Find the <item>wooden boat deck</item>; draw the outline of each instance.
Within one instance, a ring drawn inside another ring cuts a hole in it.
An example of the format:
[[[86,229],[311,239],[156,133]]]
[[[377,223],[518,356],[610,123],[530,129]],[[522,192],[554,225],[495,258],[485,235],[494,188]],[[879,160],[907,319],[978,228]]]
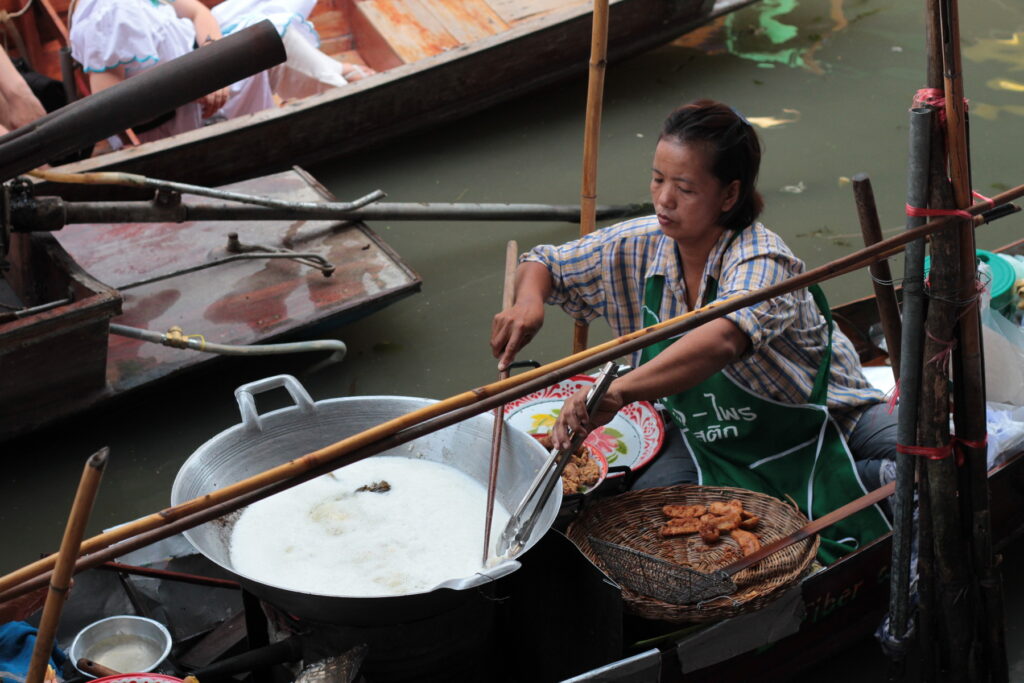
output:
[[[23,432],[141,386],[185,372],[219,356],[112,335],[106,336],[106,322],[165,333],[175,325],[186,335],[201,335],[206,342],[234,345],[248,345],[307,337],[313,332],[330,336],[333,328],[355,320],[419,290],[421,278],[365,224],[324,221],[279,221],[140,223],[69,226],[55,234],[60,246],[95,283],[95,291],[121,297],[121,312],[107,311],[98,341],[106,359],[105,381],[78,387],[78,391],[64,392],[61,377],[46,372],[48,358],[36,357],[37,368],[23,381],[31,400],[20,399],[17,408],[0,413],[0,439]],[[329,278],[310,266],[288,259],[239,260],[133,287],[133,283],[226,257],[227,234],[236,232],[240,242],[319,255],[337,267]],[[297,201],[324,201],[334,198],[307,173],[296,169],[231,185],[235,191]],[[17,366],[22,352],[11,340],[12,329],[40,319],[36,316],[0,325],[0,368]],[[51,317],[59,333],[67,306],[40,315]],[[69,349],[49,348],[46,357],[68,356]],[[203,198],[188,197],[190,203],[201,203]],[[0,405],[6,405],[6,397],[0,394]]]

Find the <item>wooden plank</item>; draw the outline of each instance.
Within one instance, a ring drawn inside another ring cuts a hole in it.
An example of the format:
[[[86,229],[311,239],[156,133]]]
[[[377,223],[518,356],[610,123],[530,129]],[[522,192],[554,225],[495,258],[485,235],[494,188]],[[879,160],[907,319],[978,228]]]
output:
[[[488,0],[488,3],[494,12],[508,24],[512,24],[526,18],[547,12],[571,6],[587,4],[586,0],[577,1],[557,0]]]
[[[400,66],[404,63],[401,58],[389,44],[384,36],[362,11],[356,8],[356,0],[346,0],[348,4],[348,14],[358,50],[362,57],[363,62],[379,72],[383,72]]]
[[[452,36],[461,43],[468,43],[508,29],[508,25],[482,0],[423,0],[431,12]]]
[[[337,9],[327,12],[321,12],[311,19],[320,37],[320,50],[331,56],[335,56],[342,52],[352,50],[354,46],[354,39],[349,19],[342,10]]]
[[[244,610],[236,613],[221,623],[203,637],[178,658],[178,664],[187,671],[194,671],[206,666],[219,659],[246,639],[247,634]]]
[[[414,62],[429,56],[435,55],[457,46],[459,42],[442,24],[420,0],[365,0],[356,4],[356,8],[374,27],[404,63]]]

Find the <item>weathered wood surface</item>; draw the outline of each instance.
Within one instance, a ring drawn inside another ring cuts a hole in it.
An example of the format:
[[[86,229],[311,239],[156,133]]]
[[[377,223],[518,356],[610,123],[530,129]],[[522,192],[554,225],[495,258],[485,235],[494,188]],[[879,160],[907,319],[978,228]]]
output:
[[[12,267],[3,278],[10,298],[8,305],[34,307],[69,298],[71,302],[25,317],[13,319],[8,315],[0,315],[0,438],[33,429],[49,420],[52,414],[61,410],[59,403],[97,396],[105,392],[108,322],[121,311],[122,300],[117,292],[92,278],[77,265],[50,234],[13,235],[11,254],[7,255]]]
[[[118,169],[173,180],[215,185],[280,170],[294,163],[305,164],[341,156],[403,134],[471,113],[586,70],[591,34],[591,13],[588,5],[578,5],[522,22],[510,29],[392,69],[378,75],[314,97],[133,148],[93,158],[63,167],[67,171]],[[610,7],[609,60],[622,59],[665,42],[718,16],[749,4],[755,0],[614,0]],[[80,189],[60,192],[70,198],[85,198]]]
[[[109,322],[165,333],[173,325],[213,343],[247,345],[296,338],[315,325],[320,335],[420,290],[421,279],[389,246],[364,224],[300,221],[160,223],[68,226],[58,233],[60,245],[49,235],[43,237],[75,260],[69,264],[103,295],[101,314],[79,322],[90,299],[0,326],[0,406],[0,439],[6,438],[159,380],[171,377],[218,358],[212,354],[184,350],[107,334]],[[321,255],[337,267],[332,277],[292,260],[243,260],[229,263],[120,291],[132,283],[227,256],[225,246],[232,231],[241,242]],[[298,201],[325,201],[331,196],[309,176],[297,169],[232,185],[233,190]],[[111,320],[123,298],[123,313]],[[44,273],[36,271],[34,281],[45,281]]]

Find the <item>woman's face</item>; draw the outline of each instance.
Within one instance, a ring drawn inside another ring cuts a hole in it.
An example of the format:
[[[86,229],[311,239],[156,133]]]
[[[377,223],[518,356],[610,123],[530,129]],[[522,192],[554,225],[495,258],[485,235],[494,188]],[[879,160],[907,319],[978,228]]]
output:
[[[710,170],[711,155],[702,144],[683,143],[674,138],[664,138],[658,142],[654,158],[651,183],[651,195],[661,230],[665,235],[682,244],[691,244],[717,240],[723,229],[719,224],[719,218],[734,205],[738,197],[739,181],[735,180],[724,186]]]

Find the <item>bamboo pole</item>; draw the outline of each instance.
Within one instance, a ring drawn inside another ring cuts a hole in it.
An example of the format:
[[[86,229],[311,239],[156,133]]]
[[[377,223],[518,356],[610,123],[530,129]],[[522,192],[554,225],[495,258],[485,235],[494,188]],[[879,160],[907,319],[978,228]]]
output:
[[[959,478],[954,457],[940,459],[923,459],[923,476],[927,479],[932,537],[930,543],[933,557],[934,601],[930,615],[933,630],[936,673],[943,679],[970,681],[970,653],[974,646],[973,602],[970,598],[970,569],[959,499]],[[959,289],[957,269],[959,241],[955,229],[934,236],[931,243],[930,285],[918,430],[921,446],[940,449],[950,442],[949,356],[955,339]],[[947,176],[943,144],[945,136],[939,128],[933,131],[933,146],[930,183],[931,199],[929,203],[932,208],[950,208],[952,203],[951,189]]]
[[[108,448],[103,448],[88,459],[84,468],[68,519],[56,561],[34,646],[26,679],[27,683],[41,683],[45,675],[62,609],[66,600],[71,578],[85,528],[92,509],[109,453]]]
[[[897,383],[900,379],[901,335],[901,326],[899,305],[897,301],[888,260],[881,260],[871,265],[869,269],[876,301],[894,377]],[[874,196],[869,177],[863,173],[857,173],[852,180],[854,195],[864,242],[867,247],[882,240],[882,233]]]
[[[609,0],[593,0],[593,13],[592,36],[584,139],[580,223],[580,236],[586,236],[595,230],[595,209],[597,194],[597,169],[602,111],[602,105],[606,64],[609,4]],[[587,347],[588,325],[585,321],[576,320],[573,332],[573,353],[578,353]]]
[[[985,387],[980,314],[977,302],[974,230],[963,221],[959,229],[959,299],[966,304],[960,314],[957,329],[957,346],[954,352],[955,391],[954,412],[955,431],[962,444],[968,466],[962,487],[968,536],[972,541],[973,565],[981,600],[978,604],[976,625],[987,657],[979,664],[993,681],[1008,681],[1009,673],[1006,657],[1001,578],[992,550],[987,464]],[[941,17],[948,154],[955,206],[962,209],[972,205],[972,190],[966,108],[964,98],[957,0],[945,0]]]
[[[485,567],[489,558],[491,529],[500,457],[501,443],[504,424],[504,404],[495,408],[493,417],[494,421],[490,459],[486,507],[483,549],[483,563]],[[507,244],[505,259],[502,299],[502,310],[507,310],[515,304],[515,274],[518,261],[518,246],[516,241],[510,240]],[[511,373],[506,369],[499,371],[499,381],[507,379]]]
[[[902,352],[899,386],[900,398],[897,431],[897,443],[917,446],[917,420],[920,392],[922,351],[922,332],[925,314],[923,262],[925,246],[923,238],[908,244],[904,257]],[[892,634],[898,641],[905,641],[909,632],[910,565],[913,530],[913,511],[916,456],[897,452],[897,485],[893,506],[894,514],[889,613]],[[933,109],[924,107],[910,109],[908,125],[910,130],[907,199],[907,205],[918,207],[927,205],[931,130]],[[905,653],[901,652],[892,658],[901,679],[905,663]],[[924,217],[907,216],[907,230],[925,223]]]
[[[952,221],[943,217],[759,290],[715,301],[700,308],[509,378],[464,392],[386,422],[266,471],[194,499],[109,530],[83,542],[83,553],[92,553],[143,533],[169,525],[186,517],[282,482],[295,486],[302,475],[318,468],[329,471],[374,454],[374,448],[382,449],[405,442],[485,411],[654,343],[675,337],[700,325],[746,307],[862,268],[878,259],[894,256],[908,243],[943,229]],[[11,589],[53,568],[55,557],[51,555],[0,578],[0,600],[13,597]],[[999,206],[1024,195],[1023,184],[992,198]],[[986,222],[979,208],[971,208],[978,226]],[[429,420],[445,416],[425,429],[415,429]]]

